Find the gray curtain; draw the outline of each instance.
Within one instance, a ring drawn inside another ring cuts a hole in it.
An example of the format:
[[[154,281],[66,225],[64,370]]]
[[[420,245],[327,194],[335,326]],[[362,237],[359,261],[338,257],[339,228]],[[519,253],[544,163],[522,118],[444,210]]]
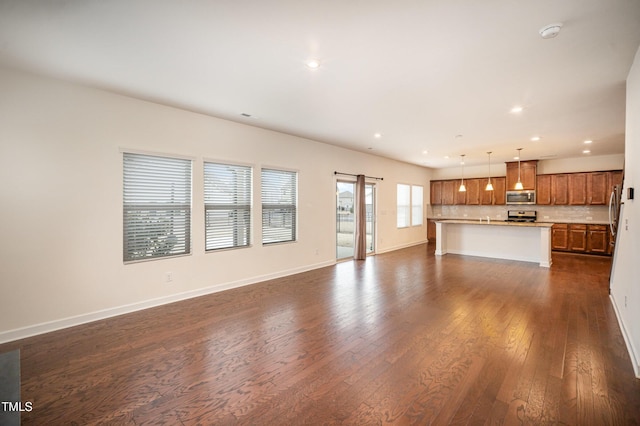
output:
[[[354,258],[356,260],[366,260],[366,212],[365,189],[365,175],[358,175],[357,178],[355,192],[355,235]]]

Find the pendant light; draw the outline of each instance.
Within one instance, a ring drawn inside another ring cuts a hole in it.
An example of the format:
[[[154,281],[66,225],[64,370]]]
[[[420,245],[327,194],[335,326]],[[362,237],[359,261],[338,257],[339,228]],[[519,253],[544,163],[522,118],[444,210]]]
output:
[[[518,153],[518,180],[516,184],[515,185],[515,190],[523,190],[523,185],[521,181],[521,163],[520,165],[521,157],[521,152],[522,148],[519,148],[517,149]]]
[[[464,183],[464,160],[465,154],[462,154],[461,156],[462,174],[461,180],[461,184],[459,188],[459,192],[466,192],[466,187]]]
[[[489,157],[489,174],[488,183],[486,186],[485,190],[488,191],[493,191],[493,186],[491,182],[491,168],[490,170],[491,165],[490,156],[492,152],[487,152],[487,153]]]

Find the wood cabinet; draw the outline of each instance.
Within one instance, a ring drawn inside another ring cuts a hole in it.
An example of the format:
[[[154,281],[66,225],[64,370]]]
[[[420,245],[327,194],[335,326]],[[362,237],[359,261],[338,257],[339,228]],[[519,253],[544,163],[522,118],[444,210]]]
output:
[[[587,173],[572,173],[568,175],[568,183],[569,205],[583,205],[587,204]]]
[[[586,252],[587,248],[587,225],[583,224],[570,224],[568,227],[568,240],[569,242],[568,247],[569,251],[576,252]]]
[[[481,204],[481,191],[484,191],[484,187],[482,188],[480,187],[481,179],[468,179],[466,182],[466,205],[477,205]]]
[[[552,175],[538,175],[536,184],[537,188],[536,193],[536,204],[541,205],[552,205],[551,184],[551,179]]]
[[[552,175],[541,175],[537,176],[536,202],[540,205],[564,205],[568,204],[568,174],[554,174]]]
[[[584,224],[571,224],[555,223],[552,228],[552,250],[591,254],[610,255],[609,238],[609,230],[606,225]]]
[[[497,178],[492,178],[492,182],[494,187],[494,190],[492,195],[493,199],[493,205],[506,205],[506,177],[495,177]]]
[[[559,224],[555,223],[552,228],[552,250],[567,251],[569,247],[568,234],[568,224]]]
[[[603,205],[608,204],[610,191],[609,180],[610,172],[593,172],[587,174],[587,204],[592,205]]]
[[[430,241],[435,241],[436,237],[436,225],[435,220],[428,219],[427,224],[427,239]]]
[[[525,182],[525,176],[521,171],[521,178],[525,189],[536,189],[536,204],[541,205],[607,205],[613,186],[622,184],[622,171],[563,173],[540,175],[531,177],[530,171],[537,169],[535,161],[521,162],[522,171],[527,170],[526,180],[533,179],[535,183]],[[494,191],[484,191],[489,178],[477,178],[465,179],[466,192],[459,192],[460,179],[451,180],[430,181],[430,199],[432,205],[505,205],[505,191],[510,190],[517,180],[517,162],[508,164],[507,177],[491,177]],[[513,173],[515,163],[515,177]]]
[[[484,191],[489,178],[477,178],[465,179],[466,192],[459,192],[460,179],[452,180],[439,180],[430,182],[430,199],[431,205],[505,205],[505,177],[492,177],[491,180],[494,187],[494,191]]]
[[[622,188],[623,178],[623,172],[621,171],[611,171],[607,173],[609,174],[609,186],[607,198],[607,205],[610,194],[613,192],[613,188],[617,185],[621,186]]]
[[[520,161],[520,177],[524,190],[536,190],[537,160]],[[514,190],[518,179],[518,162],[506,162],[506,190]]]
[[[457,197],[457,189],[458,189],[455,185],[456,182],[452,180],[448,180],[446,181],[442,181],[442,191],[441,200],[442,200],[441,204],[446,205],[453,205]]]
[[[605,225],[587,225],[587,252],[591,253],[604,254],[609,254],[609,236],[608,227]]]
[[[431,181],[430,184],[430,199],[431,205],[438,205],[442,204],[442,181]]]
[[[551,182],[551,191],[552,201],[554,205],[567,205],[569,200],[568,199],[568,174],[556,174],[552,175]]]
[[[463,205],[467,204],[467,191],[461,192],[459,190],[460,185],[461,181],[457,179],[454,183],[453,187],[454,193],[454,204],[459,205]],[[466,186],[466,181],[465,184]]]

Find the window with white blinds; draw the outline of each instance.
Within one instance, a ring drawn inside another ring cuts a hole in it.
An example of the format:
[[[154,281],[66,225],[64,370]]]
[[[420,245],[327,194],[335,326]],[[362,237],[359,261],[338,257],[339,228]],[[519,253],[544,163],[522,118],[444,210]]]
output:
[[[423,187],[418,185],[411,185],[411,202],[412,206],[411,223],[412,226],[418,226],[423,224]]]
[[[410,185],[402,184],[397,184],[397,227],[401,228],[410,226],[411,208],[411,189]]]
[[[412,226],[419,226],[423,224],[423,187],[418,185],[397,184],[397,227],[400,228]]]
[[[214,250],[249,246],[251,242],[251,205],[252,171],[251,167],[205,162],[204,167],[205,236],[205,250]]]
[[[191,207],[191,174],[192,164],[190,160],[129,153],[123,154],[124,185],[123,191],[124,223],[124,261],[144,260],[186,254],[190,253],[191,248],[190,235]]]
[[[262,238],[263,244],[286,242],[296,241],[297,209],[297,172],[267,169],[262,169],[261,177],[262,185]]]

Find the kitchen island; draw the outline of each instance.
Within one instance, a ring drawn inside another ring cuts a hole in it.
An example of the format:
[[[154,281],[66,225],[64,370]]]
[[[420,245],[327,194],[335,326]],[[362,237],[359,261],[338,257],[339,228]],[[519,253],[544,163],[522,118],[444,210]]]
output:
[[[552,262],[551,255],[551,233],[552,223],[527,223],[496,221],[451,220],[436,220],[436,255],[440,256],[448,253],[540,263],[540,267],[550,267]]]

